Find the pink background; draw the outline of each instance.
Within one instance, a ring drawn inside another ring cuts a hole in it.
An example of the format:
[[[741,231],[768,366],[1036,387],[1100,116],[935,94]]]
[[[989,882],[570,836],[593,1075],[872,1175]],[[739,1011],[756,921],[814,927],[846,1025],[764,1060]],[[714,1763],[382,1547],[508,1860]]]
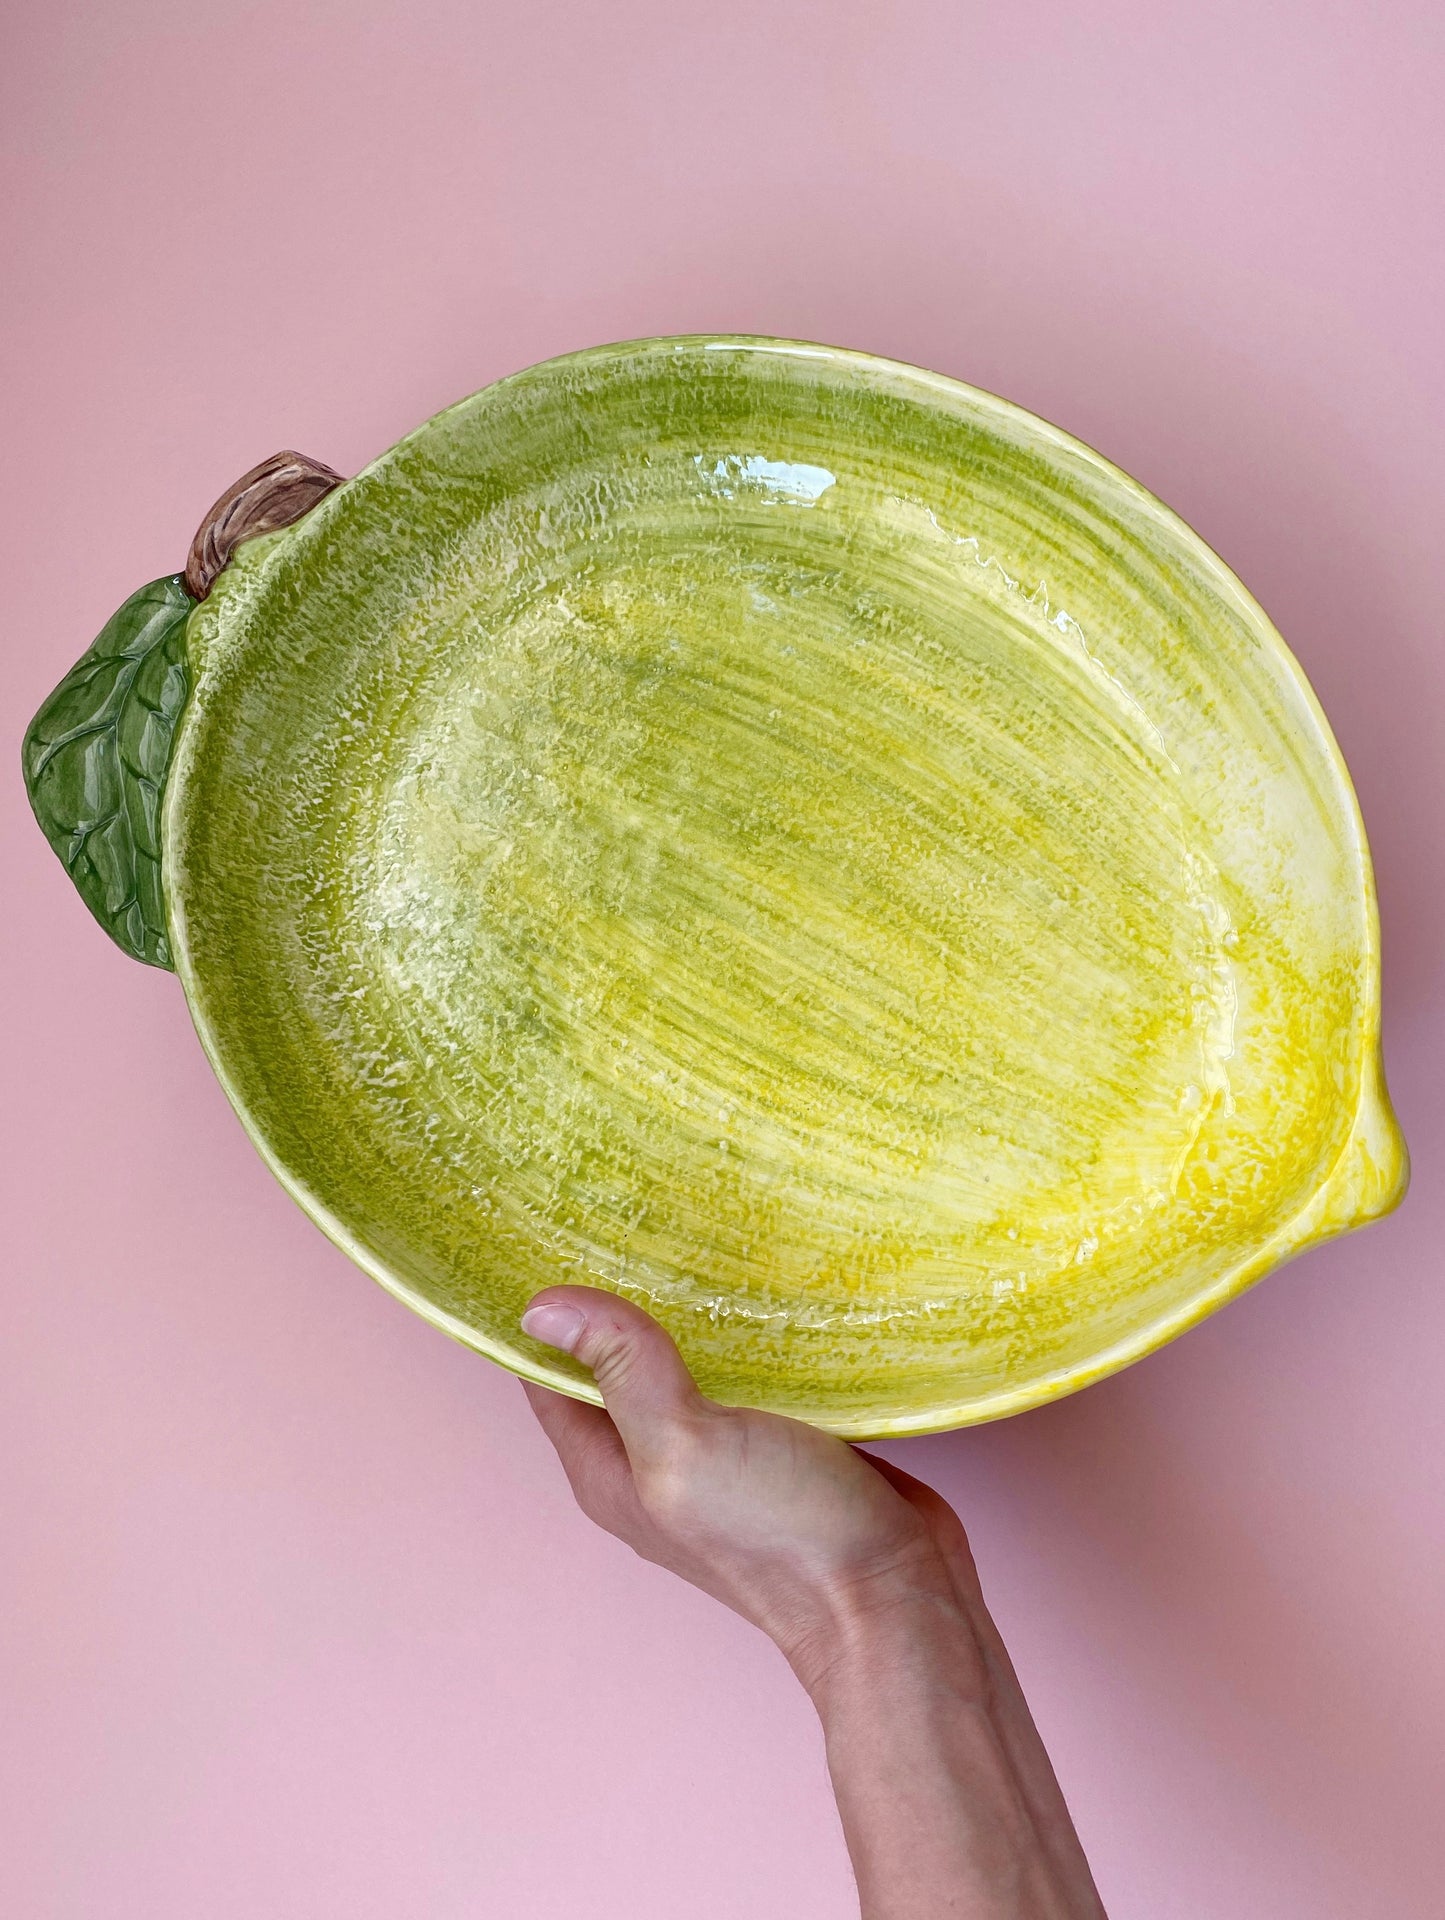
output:
[[[604,339],[681,329],[745,329],[831,339],[928,364],[1006,393],[1094,442],[1174,504],[1243,574],[1294,642],[1353,764],[1377,857],[1387,945],[1387,1052],[1417,1185],[1394,1220],[1304,1259],[1171,1349],[1079,1398],[999,1426],[896,1448],[960,1506],[1115,1920],[1399,1920],[1440,1914],[1445,1873],[1445,1290],[1441,1289],[1443,652],[1440,627],[1445,16],[1422,0],[931,4],[475,0],[16,0],[3,31],[4,570],[5,1228],[0,1435],[0,1909],[16,1920],[462,1920],[462,1916],[830,1920],[853,1909],[815,1727],[775,1654],[740,1623],[585,1526],[511,1379],[433,1333],[348,1267],[265,1174],[205,1066],[174,979],[125,962],[91,923],[26,814],[15,762],[23,722],[123,596],[181,561],[199,513],[241,469],[289,444],[352,470],[435,409],[523,363]]]

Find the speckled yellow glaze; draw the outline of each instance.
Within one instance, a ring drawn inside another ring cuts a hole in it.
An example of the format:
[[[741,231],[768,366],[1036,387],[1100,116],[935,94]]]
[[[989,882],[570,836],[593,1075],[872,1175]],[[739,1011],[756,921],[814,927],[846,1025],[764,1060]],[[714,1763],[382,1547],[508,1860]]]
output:
[[[1377,931],[1365,839],[1344,767],[1304,678],[1259,608],[1200,540],[1139,486],[1063,433],[988,395],[912,368],[799,343],[696,338],[606,347],[517,374],[432,420],[289,531],[246,546],[188,626],[194,687],[167,793],[164,875],[176,961],[207,1051],[257,1144],[302,1205],[359,1263],[442,1328],[530,1377],[592,1397],[589,1379],[517,1330],[525,1300],[559,1278],[617,1288],[666,1321],[706,1390],[864,1436],[924,1431],[1000,1416],[1076,1388],[1151,1350],[1301,1247],[1384,1212],[1402,1192],[1406,1161],[1379,1074]]]

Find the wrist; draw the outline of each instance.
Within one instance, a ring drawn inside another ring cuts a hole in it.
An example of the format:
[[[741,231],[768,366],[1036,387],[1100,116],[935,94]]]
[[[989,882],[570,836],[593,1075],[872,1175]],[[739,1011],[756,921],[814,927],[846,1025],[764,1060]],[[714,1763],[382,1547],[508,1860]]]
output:
[[[960,1635],[972,1651],[972,1633],[941,1555],[928,1554],[832,1580],[812,1597],[810,1605],[773,1636],[801,1683],[821,1713],[830,1700],[859,1681],[874,1683],[881,1674],[934,1659],[940,1649],[955,1645]]]

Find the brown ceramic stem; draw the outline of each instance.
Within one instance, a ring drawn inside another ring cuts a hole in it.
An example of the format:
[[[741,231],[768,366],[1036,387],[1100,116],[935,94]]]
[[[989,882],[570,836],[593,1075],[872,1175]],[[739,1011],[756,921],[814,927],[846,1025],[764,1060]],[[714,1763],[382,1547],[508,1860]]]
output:
[[[342,476],[323,463],[287,449],[252,468],[222,494],[209,511],[193,539],[183,578],[185,589],[196,600],[203,599],[242,541],[286,527],[301,518],[344,481]]]

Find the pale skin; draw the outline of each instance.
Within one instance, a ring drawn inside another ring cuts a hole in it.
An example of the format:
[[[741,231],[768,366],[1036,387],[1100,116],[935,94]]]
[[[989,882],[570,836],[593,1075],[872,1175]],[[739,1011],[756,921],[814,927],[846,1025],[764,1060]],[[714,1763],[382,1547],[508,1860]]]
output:
[[[778,1646],[817,1708],[864,1920],[1103,1920],[1104,1911],[1068,1810],[998,1630],[987,1612],[965,1529],[942,1497],[901,1470],[800,1422],[763,1412],[723,1407],[701,1396],[667,1332],[641,1310],[605,1291],[559,1286],[536,1296],[522,1322],[530,1336],[570,1353],[592,1370],[606,1410],[530,1385],[525,1389],[585,1515],[641,1554],[716,1598],[764,1631]]]

